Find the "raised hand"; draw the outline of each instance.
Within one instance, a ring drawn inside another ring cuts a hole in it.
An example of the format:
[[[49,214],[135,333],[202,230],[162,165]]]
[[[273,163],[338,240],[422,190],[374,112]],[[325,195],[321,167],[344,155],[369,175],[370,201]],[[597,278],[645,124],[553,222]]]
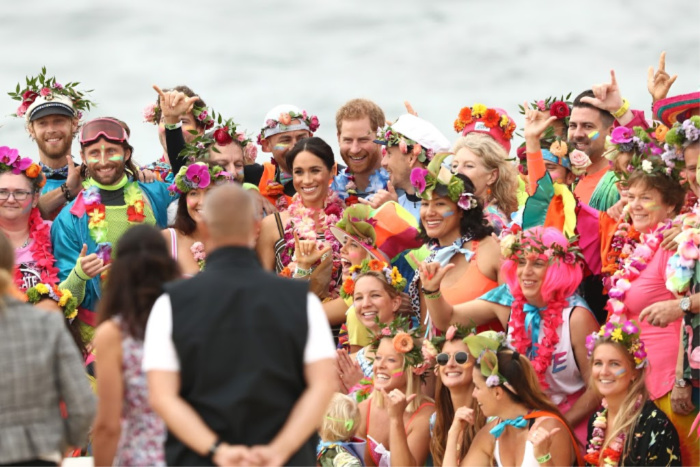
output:
[[[194,104],[199,98],[198,96],[189,97],[184,93],[177,91],[171,91],[165,92],[160,89],[157,85],[153,85],[153,89],[159,94],[159,106],[161,113],[165,120],[165,123],[172,124],[178,123],[181,117],[192,111]]]
[[[92,279],[108,269],[110,268],[110,264],[104,264],[103,260],[94,253],[86,256],[87,250],[87,245],[84,243],[78,259],[80,263],[81,268],[85,275]]]
[[[407,99],[405,102],[404,100],[404,105],[406,109],[407,113],[415,116],[418,117],[418,114],[414,109],[411,104]]]
[[[441,282],[448,271],[456,266],[454,264],[450,263],[443,267],[437,262],[424,263],[424,262],[417,262],[414,256],[414,260],[418,265],[418,271],[419,271],[422,288],[431,291],[439,290]]]
[[[523,106],[525,110],[524,139],[539,140],[547,129],[558,117],[552,116],[548,116],[538,110],[528,108],[528,104],[526,101]]]
[[[615,71],[611,69],[611,79],[610,83],[603,83],[595,85],[591,88],[595,97],[582,97],[581,102],[590,104],[600,109],[612,113],[617,111],[623,106],[623,101],[618,84],[616,80]]]
[[[552,437],[562,429],[558,428],[558,427],[551,430],[548,430],[541,426],[541,419],[538,420],[529,431],[528,440],[533,444],[535,457],[538,458],[551,454],[552,442],[553,441]]]
[[[364,376],[364,374],[361,369],[358,362],[351,357],[345,349],[337,349],[337,355],[338,373],[342,386],[346,393],[354,386],[359,383]]]
[[[666,53],[665,51],[661,53],[659,61],[658,69],[655,73],[653,66],[649,66],[648,73],[647,84],[648,90],[652,97],[653,103],[666,97],[671,87],[677,78],[678,75],[670,76],[665,70],[665,61]]]
[[[300,240],[297,231],[294,231],[295,247],[294,255],[297,265],[302,269],[308,269],[318,261],[324,259],[324,255],[326,255],[331,251],[331,247],[328,243],[323,243],[323,247],[319,250],[316,240]]]
[[[398,195],[395,190],[392,183],[388,180],[386,190],[381,189],[372,195],[369,199],[359,198],[358,200],[360,203],[369,205],[372,209],[376,209],[385,203],[391,201],[398,202]]]
[[[379,388],[384,397],[384,402],[390,417],[391,418],[402,419],[407,406],[418,394],[412,394],[407,397],[403,392],[398,389],[394,389],[387,393],[384,388]]]
[[[450,431],[454,430],[458,432],[462,432],[466,427],[467,424],[474,425],[474,410],[465,406],[462,406],[457,409],[454,416]]]
[[[71,156],[67,154],[66,161],[68,170],[66,182],[66,185],[70,192],[73,197],[77,196],[77,195],[82,189],[82,184],[83,180],[81,176],[79,166],[75,164]]]

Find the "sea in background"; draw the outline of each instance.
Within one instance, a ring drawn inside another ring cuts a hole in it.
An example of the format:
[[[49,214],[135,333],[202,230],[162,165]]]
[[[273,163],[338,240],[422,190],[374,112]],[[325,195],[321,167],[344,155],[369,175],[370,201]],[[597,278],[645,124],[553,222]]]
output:
[[[479,102],[506,110],[522,126],[517,104],[572,92],[572,97],[594,84],[608,81],[614,67],[623,93],[635,108],[651,112],[646,83],[648,66],[657,67],[660,51],[667,51],[667,72],[679,75],[670,95],[700,90],[700,0],[592,0],[581,2],[500,0],[496,1],[448,0],[348,0],[170,1],[124,0],[109,2],[89,0],[4,2],[0,20],[0,92],[0,144],[19,148],[23,155],[37,158],[37,149],[24,130],[24,120],[10,117],[19,103],[4,95],[27,75],[36,75],[44,65],[60,82],[81,81],[81,89],[94,89],[90,96],[98,105],[84,117],[115,116],[131,125],[135,159],[146,164],[161,155],[156,127],[142,122],[141,110],[157,97],[151,86],[189,85],[219,113],[232,118],[251,134],[257,135],[266,112],[276,104],[291,103],[319,116],[322,125],[318,133],[337,150],[334,113],[346,100],[366,96],[380,105],[391,120],[404,113],[403,100],[409,100],[422,117],[432,122],[452,141],[457,137],[451,125],[461,107]],[[72,152],[77,156],[80,147],[75,141]],[[259,153],[258,162],[269,156]]]

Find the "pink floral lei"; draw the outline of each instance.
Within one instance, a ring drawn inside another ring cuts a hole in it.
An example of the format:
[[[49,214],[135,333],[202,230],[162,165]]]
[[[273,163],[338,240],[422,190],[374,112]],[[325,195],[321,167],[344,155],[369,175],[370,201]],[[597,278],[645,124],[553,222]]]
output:
[[[646,268],[658,249],[663,239],[663,232],[670,227],[670,223],[660,224],[650,233],[641,235],[640,241],[636,246],[634,250],[625,260],[621,268],[610,277],[610,281],[611,287],[609,291],[609,299],[606,306],[609,316],[608,320],[617,323],[625,322],[626,317],[627,307],[624,303],[626,293],[630,288],[632,283],[641,273]]]
[[[38,208],[34,207],[31,212],[29,219],[29,236],[34,241],[30,249],[32,257],[39,269],[42,283],[49,284],[58,284],[58,268],[54,267],[55,259],[52,253],[52,248],[50,236],[50,228],[42,219]],[[16,285],[19,289],[24,291],[23,277],[18,268],[15,268],[14,279]]]
[[[288,209],[289,221],[284,231],[284,237],[285,247],[282,251],[280,257],[283,266],[288,266],[293,262],[292,257],[295,248],[294,231],[296,231],[300,240],[317,240],[317,245],[321,248],[323,242],[317,239],[317,231],[321,230],[324,232],[325,242],[331,246],[333,259],[332,274],[329,289],[333,298],[337,295],[337,273],[340,269],[340,253],[341,245],[330,231],[329,227],[336,224],[339,220],[345,207],[343,202],[335,191],[329,190],[322,212],[318,217],[319,226],[315,226],[313,216],[315,210],[305,207],[299,193],[294,195]]]

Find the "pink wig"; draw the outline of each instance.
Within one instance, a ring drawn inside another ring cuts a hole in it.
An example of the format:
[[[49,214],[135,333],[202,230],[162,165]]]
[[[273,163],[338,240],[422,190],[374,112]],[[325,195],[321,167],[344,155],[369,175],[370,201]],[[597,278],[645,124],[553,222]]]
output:
[[[547,269],[541,289],[542,297],[546,303],[563,302],[576,291],[583,277],[581,263],[567,264],[556,258]],[[566,248],[570,244],[565,236],[558,230],[552,227],[534,227],[523,232],[523,246],[531,243],[529,239],[538,238],[547,248],[556,243]],[[518,258],[508,258],[501,267],[501,272],[512,294],[517,301],[525,301],[517,276]]]

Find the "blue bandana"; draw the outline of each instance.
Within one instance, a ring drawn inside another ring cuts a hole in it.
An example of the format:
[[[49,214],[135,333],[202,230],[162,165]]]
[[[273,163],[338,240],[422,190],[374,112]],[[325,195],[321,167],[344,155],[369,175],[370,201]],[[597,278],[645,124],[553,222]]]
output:
[[[529,356],[527,357],[532,358],[536,356],[536,345],[539,341],[539,335],[541,323],[541,311],[546,310],[546,307],[538,308],[528,303],[523,306],[523,310],[526,315],[524,323],[525,330],[530,332],[531,339],[533,346]]]
[[[496,438],[500,437],[507,425],[515,426],[513,427],[518,428],[525,428],[527,425],[527,420],[524,419],[522,415],[514,419],[508,419],[504,420],[493,427],[489,432]]]

